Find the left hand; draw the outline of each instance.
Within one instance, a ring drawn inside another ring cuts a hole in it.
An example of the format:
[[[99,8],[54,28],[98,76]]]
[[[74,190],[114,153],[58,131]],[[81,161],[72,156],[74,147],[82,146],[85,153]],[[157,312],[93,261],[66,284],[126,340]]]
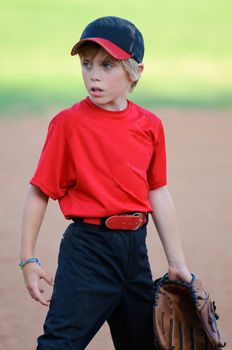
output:
[[[192,276],[187,266],[183,266],[179,268],[171,266],[169,266],[168,272],[168,276],[170,280],[181,280],[185,282],[190,283],[192,279]]]

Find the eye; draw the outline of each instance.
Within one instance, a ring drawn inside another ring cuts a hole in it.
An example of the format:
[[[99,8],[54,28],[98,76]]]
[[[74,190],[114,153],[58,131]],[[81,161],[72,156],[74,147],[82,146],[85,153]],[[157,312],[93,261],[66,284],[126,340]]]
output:
[[[91,67],[91,63],[89,61],[85,60],[82,61],[82,66],[86,68],[90,68]]]
[[[112,68],[113,66],[114,68],[114,64],[111,62],[103,62],[102,64],[103,68],[108,69]]]

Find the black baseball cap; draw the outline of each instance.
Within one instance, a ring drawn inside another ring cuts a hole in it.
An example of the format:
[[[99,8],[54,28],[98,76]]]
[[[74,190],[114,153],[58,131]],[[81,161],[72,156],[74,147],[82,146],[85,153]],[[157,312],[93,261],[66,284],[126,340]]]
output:
[[[143,59],[144,53],[144,44],[143,37],[141,33],[134,24],[127,20],[119,17],[111,16],[105,16],[97,19],[90,23],[84,30],[81,36],[79,41],[75,44],[71,51],[71,55],[75,55],[78,54],[78,49],[82,46],[84,42],[88,41],[92,41],[97,43],[101,46],[111,55],[115,58],[121,60],[131,58],[135,60],[139,63],[141,63]]]

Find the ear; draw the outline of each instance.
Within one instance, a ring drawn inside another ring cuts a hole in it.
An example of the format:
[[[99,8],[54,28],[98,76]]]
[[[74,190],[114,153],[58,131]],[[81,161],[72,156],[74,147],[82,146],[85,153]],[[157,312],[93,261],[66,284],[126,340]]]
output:
[[[133,76],[130,76],[129,74],[130,79],[132,83],[137,82],[140,78],[144,68],[144,64],[143,63],[139,63],[136,68],[137,72],[135,71],[133,72]]]
[[[139,75],[141,75],[144,69],[144,64],[143,63],[139,63],[138,65],[138,69]]]

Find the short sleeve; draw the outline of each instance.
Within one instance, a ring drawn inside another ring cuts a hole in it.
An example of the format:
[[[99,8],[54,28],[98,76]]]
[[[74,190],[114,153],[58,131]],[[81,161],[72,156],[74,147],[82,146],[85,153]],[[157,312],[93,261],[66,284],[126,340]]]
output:
[[[71,152],[68,141],[68,138],[66,134],[62,123],[58,122],[55,117],[51,122],[49,126],[47,135],[45,143],[34,175],[30,181],[31,184],[36,186],[40,188],[42,192],[43,192],[50,197],[55,200],[61,198],[65,193],[69,187],[75,184],[74,166],[73,164]]]
[[[167,181],[166,158],[166,149],[165,138],[164,129],[161,121],[158,119],[159,123],[157,133],[156,140],[154,144],[153,152],[147,173],[147,179],[150,191],[151,190],[152,190],[166,185]]]

